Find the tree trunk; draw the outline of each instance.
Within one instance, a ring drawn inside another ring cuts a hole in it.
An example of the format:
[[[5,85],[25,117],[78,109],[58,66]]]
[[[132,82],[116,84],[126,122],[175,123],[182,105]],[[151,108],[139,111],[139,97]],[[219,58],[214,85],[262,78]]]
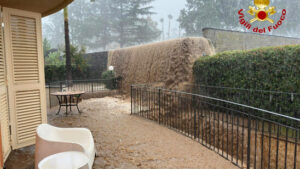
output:
[[[66,8],[68,7],[64,8],[64,22],[65,38],[65,46],[66,62],[66,80],[71,81],[72,81],[72,68],[71,61],[70,44],[69,30],[68,13],[68,8]]]
[[[162,39],[164,42],[165,38],[164,26],[164,22],[160,22],[162,23]]]
[[[170,31],[171,27],[171,19],[169,19],[168,34],[168,39],[170,39],[170,33],[171,29]]]

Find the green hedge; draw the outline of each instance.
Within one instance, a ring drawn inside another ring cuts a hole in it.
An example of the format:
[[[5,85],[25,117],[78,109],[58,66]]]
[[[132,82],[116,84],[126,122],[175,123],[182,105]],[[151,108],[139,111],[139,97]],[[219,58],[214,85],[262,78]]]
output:
[[[64,65],[60,66],[45,65],[45,77],[46,83],[56,82],[58,81],[62,81],[66,80],[66,72],[65,67]],[[78,68],[74,66],[72,66],[72,79],[75,80],[95,79],[96,79],[95,77],[91,77],[91,71],[89,67],[83,70],[81,70]],[[101,71],[99,74],[101,75]],[[100,76],[99,77],[100,79]]]
[[[278,47],[264,48],[247,51],[237,51],[220,53],[211,57],[203,57],[196,61],[193,70],[195,79],[197,83],[219,86],[225,86],[252,89],[280,91],[293,92],[300,92],[300,46],[285,46],[283,47]]]
[[[116,89],[117,85],[116,87],[117,82],[116,84],[115,80],[116,76],[114,71],[106,71],[102,73],[101,79],[105,80],[104,83],[106,87],[106,88],[111,90]]]
[[[300,46],[288,46],[264,48],[247,51],[235,51],[220,53],[214,56],[202,57],[195,62],[193,69],[194,76],[196,83],[206,85],[219,86],[248,89],[275,91],[281,91],[293,93],[300,93]],[[289,94],[265,94],[267,95],[256,92],[253,92],[256,94],[243,94],[239,91],[230,91],[230,94],[225,93],[229,91],[224,89],[221,93],[219,90],[216,97],[221,97],[224,99],[236,101],[245,104],[249,104],[256,107],[263,108],[292,116],[296,113],[300,114],[299,110],[300,100],[299,95],[293,96]],[[210,93],[216,95],[212,89]],[[280,98],[273,98],[275,97],[282,97]]]

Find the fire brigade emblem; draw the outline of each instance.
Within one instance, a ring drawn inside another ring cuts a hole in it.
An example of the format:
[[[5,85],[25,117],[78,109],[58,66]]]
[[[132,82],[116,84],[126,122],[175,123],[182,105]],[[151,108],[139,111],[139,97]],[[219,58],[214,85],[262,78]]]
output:
[[[274,21],[268,17],[274,15],[276,12],[275,7],[273,6],[266,9],[269,5],[270,4],[270,0],[254,0],[255,7],[251,6],[249,6],[249,10],[250,9],[248,12],[249,14],[254,16],[256,17],[252,19],[251,18],[250,23],[252,23],[256,21],[261,21],[261,22],[265,21],[269,21],[270,23],[274,23]]]

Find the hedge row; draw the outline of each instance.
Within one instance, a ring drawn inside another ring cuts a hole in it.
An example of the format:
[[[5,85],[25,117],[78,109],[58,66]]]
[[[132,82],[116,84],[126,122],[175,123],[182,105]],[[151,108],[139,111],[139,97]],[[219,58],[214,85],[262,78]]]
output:
[[[236,88],[250,89],[274,91],[282,91],[292,93],[300,93],[300,46],[289,46],[264,48],[247,51],[235,51],[220,53],[214,56],[203,57],[196,61],[193,68],[194,76],[196,83],[205,85],[229,87]],[[249,104],[256,107],[268,109],[274,111],[291,116],[300,115],[299,109],[300,101],[300,95],[288,94],[274,94],[266,92],[267,95],[256,92],[255,94],[243,94],[238,90],[231,90],[229,95],[227,90],[218,91],[217,93],[212,90],[211,89],[210,94],[224,99],[237,101],[244,104]],[[276,104],[275,102],[271,100],[276,100]],[[274,98],[275,97],[282,97],[280,98]]]
[[[46,83],[49,83],[58,81],[62,81],[66,80],[66,72],[65,67],[64,65],[60,66],[45,65],[45,75]],[[81,70],[78,68],[74,66],[72,66],[72,79],[75,80],[95,79],[100,79],[101,77],[101,72],[100,71],[98,76],[93,73],[91,68],[89,67],[83,70]]]

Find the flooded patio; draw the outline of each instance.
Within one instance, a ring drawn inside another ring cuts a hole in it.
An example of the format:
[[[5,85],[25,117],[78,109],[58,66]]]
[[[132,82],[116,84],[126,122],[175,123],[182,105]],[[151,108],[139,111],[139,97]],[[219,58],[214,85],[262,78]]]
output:
[[[48,113],[48,123],[60,127],[82,127],[89,128],[92,132],[95,140],[98,156],[95,160],[93,169],[108,168],[122,168],[126,169],[139,168],[190,168],[213,169],[231,169],[238,168],[214,152],[209,150],[198,143],[186,137],[164,127],[158,125],[150,121],[134,116],[130,116],[130,100],[120,96],[116,98],[109,97],[97,99],[84,100],[79,106],[83,114],[79,115],[75,110],[70,116],[61,115],[59,116],[55,115],[57,108],[51,109]],[[13,152],[6,163],[7,169],[27,169],[32,168],[34,156],[34,147],[31,147]],[[16,164],[15,160],[19,161]]]

